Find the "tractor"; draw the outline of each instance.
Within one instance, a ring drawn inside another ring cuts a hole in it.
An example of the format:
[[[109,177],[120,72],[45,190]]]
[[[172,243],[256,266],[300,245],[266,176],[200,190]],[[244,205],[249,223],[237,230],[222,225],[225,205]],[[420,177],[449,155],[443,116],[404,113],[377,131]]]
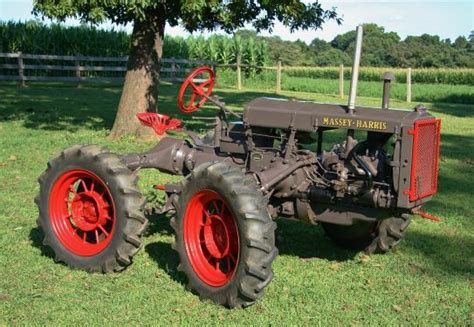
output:
[[[219,108],[212,120],[212,128],[202,137],[186,129],[182,120],[155,113],[140,113],[137,118],[160,134],[173,130],[179,130],[186,134],[185,138],[162,137],[156,145],[147,152],[118,155],[96,145],[76,145],[63,150],[49,161],[47,169],[39,178],[40,190],[36,200],[39,210],[38,224],[44,233],[44,243],[55,252],[55,259],[72,267],[94,272],[121,271],[132,263],[132,258],[142,246],[141,237],[149,224],[145,214],[145,199],[137,185],[139,170],[149,168],[184,177],[179,183],[158,184],[154,187],[166,193],[164,204],[155,206],[160,217],[171,216],[170,224],[176,235],[172,246],[178,253],[180,261],[178,269],[186,275],[189,288],[201,297],[231,308],[249,306],[262,297],[273,276],[272,264],[278,252],[275,243],[276,218],[290,218],[321,225],[325,232],[337,245],[373,254],[387,252],[396,247],[404,237],[413,215],[437,193],[440,122],[419,104],[413,111],[389,108],[390,86],[393,75],[384,74],[382,108],[355,106],[355,101],[361,46],[362,30],[359,26],[353,65],[351,91],[348,105],[329,104],[265,97],[255,99],[246,104],[242,112],[233,111],[216,97],[211,95],[216,79],[214,71],[207,67],[198,68],[186,78],[178,93],[178,106],[184,113],[193,113],[209,100]]]

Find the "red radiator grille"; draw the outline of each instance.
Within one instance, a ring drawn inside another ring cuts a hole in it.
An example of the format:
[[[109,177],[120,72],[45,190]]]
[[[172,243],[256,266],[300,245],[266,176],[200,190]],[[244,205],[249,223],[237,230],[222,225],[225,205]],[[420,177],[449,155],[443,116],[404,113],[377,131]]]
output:
[[[429,119],[416,121],[413,128],[409,132],[413,137],[412,164],[411,169],[410,188],[408,194],[411,202],[437,193],[438,169],[441,119]]]

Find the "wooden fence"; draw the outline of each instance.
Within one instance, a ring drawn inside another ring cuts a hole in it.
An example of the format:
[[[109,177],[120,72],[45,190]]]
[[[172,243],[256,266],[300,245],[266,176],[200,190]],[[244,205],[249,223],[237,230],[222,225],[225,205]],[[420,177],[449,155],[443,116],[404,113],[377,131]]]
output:
[[[13,61],[9,63],[0,63],[0,70],[11,70],[12,74],[0,75],[0,80],[10,80],[19,81],[23,85],[28,81],[70,81],[74,82],[89,81],[123,81],[128,57],[104,57],[82,56],[36,55],[32,54],[12,53],[0,53],[0,59]],[[253,68],[263,70],[273,70],[276,74],[276,85],[275,89],[276,93],[281,92],[282,68],[281,61],[278,61],[276,66],[258,66],[242,64],[239,55],[235,64],[218,64],[214,62],[205,60],[193,60],[169,58],[163,58],[160,73],[160,81],[179,82],[185,78],[184,74],[191,72],[197,65],[210,65],[215,72],[218,67],[236,69],[237,76],[236,85],[237,89],[242,90],[242,83],[241,72],[242,68]],[[341,98],[344,97],[344,65],[339,65],[339,94]],[[412,70],[408,67],[406,84],[407,88],[406,97],[406,102],[411,103],[411,76]],[[25,73],[25,71],[36,71],[41,73],[34,75]],[[62,72],[62,75],[51,76],[51,72],[58,72]],[[116,75],[114,76],[104,76],[103,73],[111,73]],[[97,65],[97,63],[107,63],[107,66],[101,65]],[[123,74],[121,76],[115,76],[119,73]],[[44,62],[38,65],[37,62]],[[69,76],[62,76],[65,74]]]
[[[16,53],[0,53],[0,58],[7,58],[2,60],[12,62],[0,64],[0,70],[11,70],[11,74],[6,74],[0,75],[0,80],[8,80],[19,81],[23,86],[28,81],[69,81],[73,82],[90,81],[123,81],[126,70],[126,63],[129,57],[105,57],[83,56],[40,55]],[[216,69],[215,65],[212,61],[198,60],[192,60],[169,58],[164,58],[162,61],[162,66],[160,70],[165,76],[160,78],[160,80],[172,82],[178,82],[183,80],[184,74],[191,72],[197,65],[209,65]],[[104,76],[100,73],[115,73],[114,76]],[[51,72],[61,72],[61,75],[52,75]],[[118,72],[123,76],[116,76]],[[28,72],[34,72],[34,74],[28,74]],[[102,63],[108,63],[104,66]]]

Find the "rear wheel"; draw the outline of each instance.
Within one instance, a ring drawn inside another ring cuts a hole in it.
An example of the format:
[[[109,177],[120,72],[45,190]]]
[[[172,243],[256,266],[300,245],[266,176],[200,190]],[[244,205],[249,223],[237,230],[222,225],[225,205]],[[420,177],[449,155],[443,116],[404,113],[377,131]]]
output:
[[[263,295],[263,290],[271,281],[273,274],[271,265],[277,253],[275,246],[274,232],[276,225],[271,219],[266,209],[266,202],[257,188],[254,179],[245,176],[237,167],[223,163],[206,163],[195,169],[183,183],[181,196],[175,203],[177,214],[170,222],[176,233],[176,240],[172,247],[179,253],[180,260],[179,270],[185,273],[188,279],[188,287],[198,293],[201,298],[209,299],[229,307],[238,307],[251,305]]]
[[[59,155],[48,162],[48,168],[39,178],[40,192],[36,200],[40,214],[37,223],[44,233],[44,244],[50,246],[55,254],[55,260],[64,262],[70,266],[91,271],[101,271],[105,272],[122,270],[131,263],[131,259],[137,252],[141,245],[140,237],[148,223],[143,213],[144,199],[137,187],[137,177],[123,164],[118,156],[94,145],[74,146],[63,151]]]
[[[333,240],[337,244],[342,247],[357,250],[363,250],[368,254],[385,253],[397,247],[405,235],[407,228],[411,221],[411,215],[403,213],[399,215],[388,218],[378,222],[370,223],[358,223],[350,226],[338,225],[326,223],[321,224],[327,236]]]

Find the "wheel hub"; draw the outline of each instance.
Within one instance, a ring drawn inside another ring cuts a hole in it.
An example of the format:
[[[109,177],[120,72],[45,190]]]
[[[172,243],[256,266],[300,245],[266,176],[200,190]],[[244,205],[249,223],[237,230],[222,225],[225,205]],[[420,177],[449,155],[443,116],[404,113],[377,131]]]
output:
[[[76,194],[71,203],[72,220],[77,227],[84,231],[90,231],[96,229],[100,225],[104,225],[106,222],[107,211],[105,210],[107,206],[100,194],[93,192],[85,192]]]
[[[210,254],[215,258],[220,259],[224,257],[228,254],[229,250],[229,234],[227,230],[226,226],[221,217],[217,215],[212,215],[208,217],[203,229],[204,239],[206,247]]]

